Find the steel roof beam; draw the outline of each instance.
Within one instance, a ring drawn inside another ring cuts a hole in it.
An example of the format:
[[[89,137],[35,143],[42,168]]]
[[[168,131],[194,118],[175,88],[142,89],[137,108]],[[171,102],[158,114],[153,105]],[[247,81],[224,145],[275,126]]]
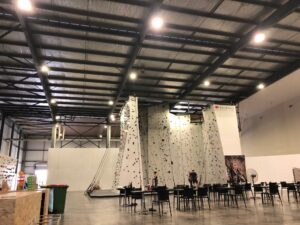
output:
[[[17,17],[20,23],[22,28],[32,57],[36,71],[42,85],[48,105],[50,109],[52,118],[55,122],[55,108],[51,103],[51,93],[48,84],[49,83],[46,75],[42,73],[40,69],[43,64],[43,63],[39,58],[40,54],[35,46],[34,39],[31,33],[30,27],[26,19],[20,12],[17,12]]]
[[[286,3],[279,9],[277,10],[273,13],[266,19],[249,32],[235,44],[220,57],[214,62],[212,66],[207,69],[202,73],[195,79],[194,79],[192,83],[190,83],[189,87],[184,90],[180,97],[180,98],[184,98],[190,93],[199,85],[209,76],[212,74],[222,65],[233,55],[242,48],[246,46],[251,40],[256,32],[267,29],[278,22],[282,19],[289,15],[292,12],[299,7],[300,3],[300,1],[296,0],[291,0]]]

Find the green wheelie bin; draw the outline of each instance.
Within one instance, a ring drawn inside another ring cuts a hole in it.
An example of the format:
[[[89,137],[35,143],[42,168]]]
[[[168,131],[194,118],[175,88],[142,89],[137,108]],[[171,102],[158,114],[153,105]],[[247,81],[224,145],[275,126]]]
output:
[[[50,189],[49,200],[49,213],[54,214],[62,214],[64,213],[65,205],[67,190],[69,186],[67,185],[46,185],[48,186],[43,186],[43,188],[47,188]]]

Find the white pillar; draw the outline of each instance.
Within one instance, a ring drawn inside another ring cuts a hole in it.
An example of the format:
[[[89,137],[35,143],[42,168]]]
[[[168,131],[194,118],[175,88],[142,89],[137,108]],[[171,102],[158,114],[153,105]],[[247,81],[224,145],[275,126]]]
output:
[[[106,148],[110,148],[111,138],[111,125],[107,125],[107,129],[106,144]]]

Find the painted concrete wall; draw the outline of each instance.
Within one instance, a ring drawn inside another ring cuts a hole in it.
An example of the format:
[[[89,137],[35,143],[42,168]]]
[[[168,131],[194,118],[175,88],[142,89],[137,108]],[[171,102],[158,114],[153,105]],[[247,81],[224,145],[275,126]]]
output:
[[[107,149],[103,148],[102,149],[96,148],[76,148],[54,149],[50,148],[48,154],[48,177],[47,184],[66,184],[70,186],[68,190],[71,191],[85,191],[92,181],[99,166],[102,160],[105,155],[105,151],[107,151],[106,157],[103,161],[102,174],[100,178],[100,185],[102,189],[111,189],[113,185],[114,173],[118,154],[119,150],[116,148]]]
[[[225,105],[213,105],[213,110],[214,110],[217,122],[219,133],[221,140],[222,147],[224,155],[240,155],[242,154],[241,147],[237,117],[236,108],[235,106]]]
[[[288,76],[258,92],[240,103],[239,107],[241,126],[241,143],[243,152],[246,156],[246,164],[247,168],[251,168],[256,170],[260,181],[278,181],[283,180],[292,181],[292,167],[300,167],[300,160],[299,156],[300,152],[300,121],[299,117],[300,113],[300,70],[298,70]]]

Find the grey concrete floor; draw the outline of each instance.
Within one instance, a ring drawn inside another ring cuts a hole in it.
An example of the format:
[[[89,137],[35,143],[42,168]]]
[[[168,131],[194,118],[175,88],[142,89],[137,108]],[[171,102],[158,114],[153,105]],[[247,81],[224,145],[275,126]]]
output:
[[[118,198],[94,199],[90,199],[80,192],[69,192],[67,197],[66,208],[62,224],[65,225],[110,225],[115,224],[138,225],[158,224],[169,225],[192,225],[196,224],[219,225],[233,225],[237,224],[242,225],[296,225],[300,225],[300,203],[297,204],[293,199],[290,205],[284,195],[284,203],[282,207],[278,201],[273,208],[272,205],[262,205],[259,199],[255,205],[253,199],[249,200],[247,203],[247,208],[243,207],[242,201],[239,208],[225,207],[222,206],[218,207],[217,204],[212,203],[212,208],[210,211],[207,207],[203,210],[191,211],[178,211],[172,208],[173,216],[166,214],[161,217],[156,213],[152,216],[150,212],[148,215],[142,215],[139,213],[131,213],[129,208],[123,207],[119,207]]]

